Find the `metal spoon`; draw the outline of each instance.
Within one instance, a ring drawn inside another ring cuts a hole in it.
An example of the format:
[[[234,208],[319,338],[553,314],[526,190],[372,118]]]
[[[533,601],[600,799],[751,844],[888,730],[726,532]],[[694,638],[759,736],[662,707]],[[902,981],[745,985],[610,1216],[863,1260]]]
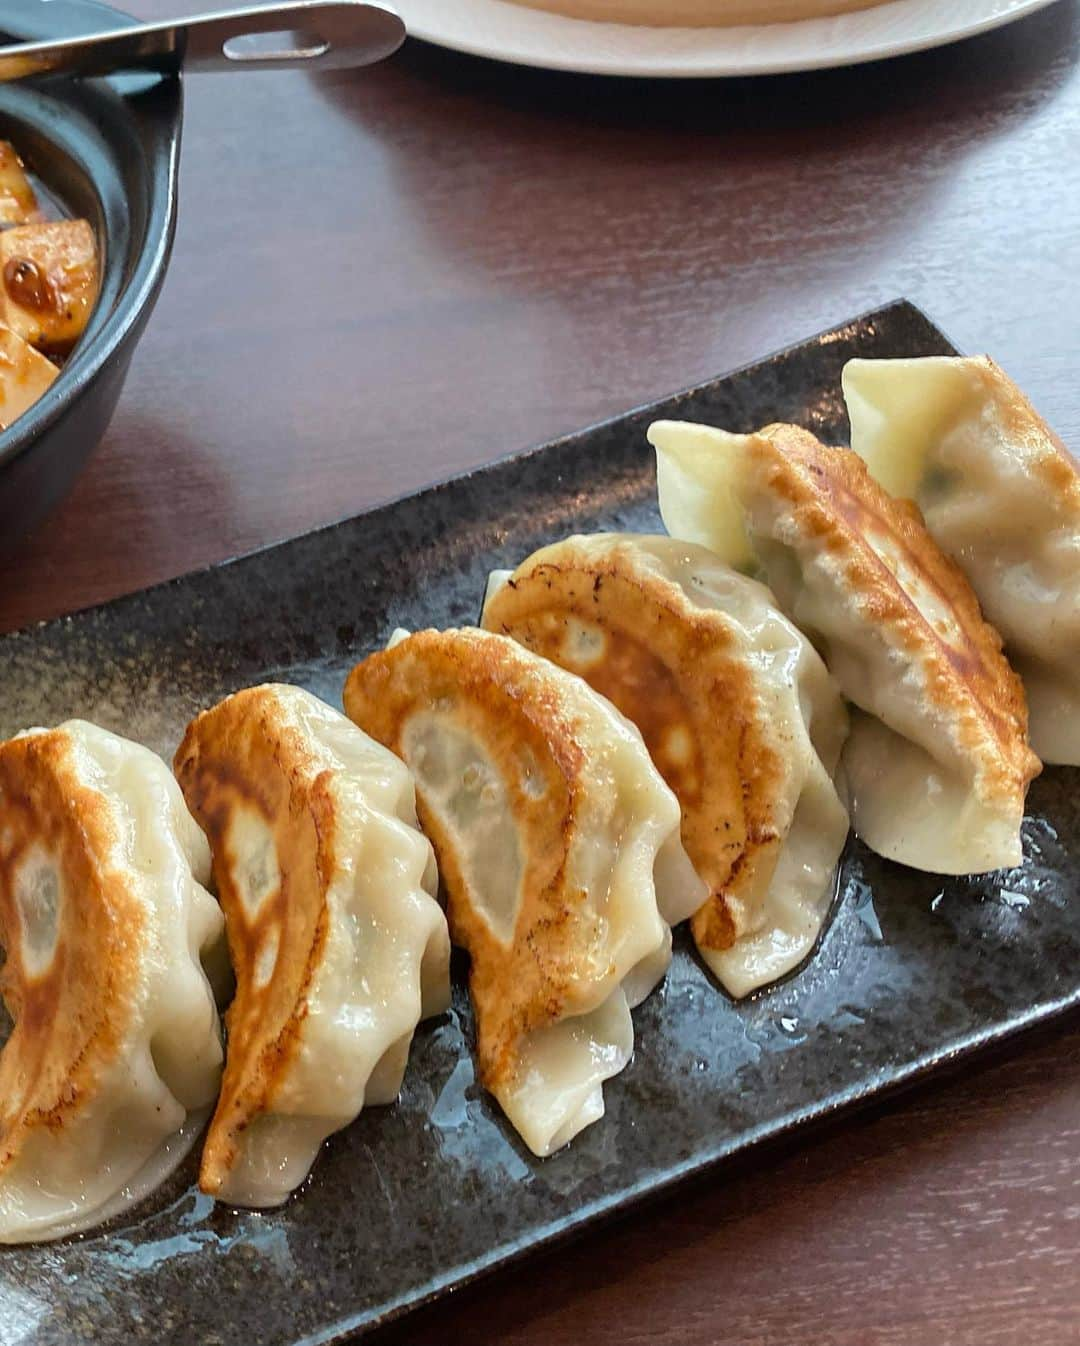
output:
[[[372,0],[297,0],[291,3],[241,8],[180,20],[132,26],[65,40],[0,46],[0,83],[49,75],[100,76],[131,70],[193,73],[301,67],[326,71],[372,64],[395,52],[406,36],[405,24],[393,10]]]

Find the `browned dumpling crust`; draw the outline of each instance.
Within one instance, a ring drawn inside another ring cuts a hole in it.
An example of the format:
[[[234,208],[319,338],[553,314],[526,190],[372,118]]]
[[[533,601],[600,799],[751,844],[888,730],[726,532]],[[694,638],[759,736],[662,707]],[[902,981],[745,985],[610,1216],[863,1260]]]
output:
[[[434,846],[446,895],[451,935],[471,955],[470,989],[476,1014],[480,1077],[536,1154],[549,1154],[603,1114],[602,1084],[626,1065],[634,1046],[630,1011],[664,975],[671,956],[670,922],[688,918],[705,894],[680,843],[678,803],[654,768],[638,731],[583,682],[500,635],[465,629],[409,635],[365,660],[349,675],[344,694],[345,711],[359,726],[404,759],[415,775],[419,820]]]
[[[191,1146],[217,1094],[222,1054],[217,1010],[203,965],[223,933],[220,909],[203,886],[210,869],[208,848],[164,762],[147,749],[85,722],[71,721],[51,731],[35,730],[0,745],[0,944],[7,950],[1,985],[15,1028],[0,1052],[0,1244],[48,1240],[91,1227],[137,1202],[168,1175]]]
[[[279,1204],[306,1177],[325,1137],[354,1119],[364,1106],[391,1103],[400,1088],[413,1031],[422,1014],[440,1013],[449,1004],[449,942],[445,919],[434,897],[436,874],[430,846],[417,829],[412,782],[403,764],[339,713],[298,687],[267,685],[238,692],[196,718],[177,752],[174,769],[190,808],[209,838],[215,878],[236,979],[236,994],[226,1016],[228,1047],[222,1089],[203,1152],[199,1186],[220,1199],[257,1207]]]
[[[0,986],[16,1026],[0,1055],[0,1178],[40,1127],[61,1133],[98,1090],[113,1065],[139,1002],[140,950],[144,942],[144,908],[126,877],[108,863],[116,840],[105,800],[78,778],[69,735],[58,730],[0,743],[0,800],[4,806],[0,828],[0,945],[7,951]],[[16,891],[16,872],[38,852],[49,855],[68,889],[80,895],[58,913],[52,949],[27,939]]]
[[[766,577],[782,611],[814,641],[845,695],[857,707],[841,764],[855,830],[872,848],[891,859],[933,872],[974,874],[1021,863],[1021,827],[1027,785],[1042,765],[1027,743],[1027,708],[1021,683],[1003,655],[1000,635],[982,616],[977,598],[961,571],[935,544],[916,505],[890,497],[850,449],[826,446],[803,428],[776,423],[749,435],[679,422],[656,422],[648,432],[658,454],[658,493],[662,518],[673,536],[709,546],[731,564]]]
[[[692,918],[695,939],[719,950],[731,946],[736,936],[735,918],[725,896],[737,863],[749,882],[757,864],[769,865],[769,853],[781,843],[761,799],[781,770],[778,758],[756,719],[739,713],[755,699],[748,669],[730,659],[730,643],[717,628],[716,613],[697,611],[670,586],[662,593],[643,583],[625,555],[616,551],[596,566],[569,553],[514,576],[485,609],[484,624],[579,675],[617,706],[641,731],[651,757],[681,803],[683,842],[695,867],[710,888],[711,898]],[[603,635],[602,655],[576,658],[568,651],[564,623],[576,618]]]
[[[322,956],[326,932],[326,885],[335,865],[335,819],[325,776],[309,769],[309,755],[296,734],[280,733],[274,701],[258,688],[236,694],[193,720],[175,756],[174,769],[189,808],[210,841],[215,889],[225,916],[230,958],[238,989],[225,1017],[229,1047],[220,1095],[203,1152],[199,1187],[217,1195],[235,1165],[241,1137],[254,1118],[271,1110],[276,1092],[287,1077],[297,1053],[306,1009],[305,990]],[[266,891],[254,912],[237,879],[243,873],[229,847],[230,831],[239,814],[250,814],[272,842],[275,861],[266,860]],[[258,976],[260,955],[274,949],[272,977]],[[273,881],[273,862],[289,882]]]
[[[771,898],[779,907],[790,895],[769,893],[801,794],[821,796],[815,800],[811,825],[821,839],[818,926],[805,932],[811,944],[824,913],[848,822],[831,784],[847,723],[838,692],[811,647],[772,606],[771,595],[759,584],[731,572],[705,550],[666,539],[619,534],[572,537],[536,552],[490,594],[482,616],[487,629],[503,633],[586,680],[639,727],[654,762],[679,800],[682,812],[682,841],[710,896],[691,920],[695,940],[716,972],[736,995],[789,968],[799,955],[778,949],[771,961],[758,946],[752,959],[754,972],[713,954],[730,949],[739,938],[759,936],[768,945],[768,910]],[[795,703],[802,700],[827,764],[823,769]],[[774,935],[773,944],[806,952],[803,939]],[[799,908],[801,920],[813,928],[810,904]]]
[[[391,649],[373,654],[350,673],[344,692],[345,711],[360,727],[408,761],[404,735],[416,710],[441,701],[453,702],[460,726],[483,744],[509,791],[509,807],[525,831],[540,843],[523,845],[522,906],[514,928],[530,932],[507,952],[476,905],[454,898],[468,890],[471,878],[460,842],[418,790],[418,815],[435,848],[441,877],[449,896],[448,913],[451,937],[473,957],[469,986],[478,1006],[480,1080],[490,1088],[513,1073],[521,1037],[579,1007],[573,1002],[582,992],[581,968],[597,937],[567,881],[568,834],[589,783],[584,752],[578,742],[580,716],[560,684],[545,680],[529,656],[508,640],[424,631]]]
[[[984,619],[977,599],[962,570],[935,545],[915,504],[892,498],[871,476],[862,460],[848,449],[826,446],[807,430],[791,425],[773,424],[751,438],[747,453],[773,498],[786,503],[793,525],[802,537],[818,538],[827,549],[833,550],[865,617],[887,629],[896,648],[918,661],[926,679],[926,695],[937,707],[956,714],[959,739],[979,760],[981,778],[987,793],[1023,791],[1042,766],[1027,742],[1027,708],[1021,681],[1003,656],[1001,635]]]
[[[1025,684],[1033,749],[1048,763],[1080,764],[1080,472],[1073,457],[1014,382],[987,356],[848,361],[842,376],[851,426],[851,443],[877,481],[894,496],[915,500],[935,541],[963,569],[987,617],[1001,633],[1008,657]]]

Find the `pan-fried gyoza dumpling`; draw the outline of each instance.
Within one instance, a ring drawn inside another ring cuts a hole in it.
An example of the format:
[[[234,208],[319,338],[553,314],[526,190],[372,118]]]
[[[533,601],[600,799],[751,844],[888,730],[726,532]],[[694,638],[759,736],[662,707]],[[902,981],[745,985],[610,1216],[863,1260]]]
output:
[[[262,1207],[279,1204],[305,1179],[326,1136],[351,1122],[365,1105],[390,1103],[400,1089],[411,1039],[420,1017],[444,1011],[449,1003],[449,935],[435,896],[437,877],[432,849],[417,828],[413,782],[402,763],[340,714],[300,688],[264,685],[237,693],[191,722],[174,766],[189,805],[210,838],[214,872],[238,987],[226,1016],[227,1054],[221,1094],[207,1137],[200,1173],[201,1189],[235,1205]]]
[[[403,636],[356,667],[345,684],[345,710],[359,725],[404,758],[416,777],[420,821],[434,844],[446,893],[451,935],[471,956],[470,987],[478,1029],[479,1076],[533,1152],[547,1156],[604,1113],[602,1083],[625,1068],[634,1048],[630,1011],[662,978],[670,960],[670,924],[688,918],[705,895],[679,840],[679,805],[650,760],[639,732],[587,684],[501,636],[468,629]]]
[[[894,496],[915,500],[936,543],[965,571],[986,616],[1002,634],[1008,657],[1024,682],[1029,708],[1032,746],[1046,762],[1080,764],[1080,474],[1071,456],[1012,381],[987,357],[849,361],[842,382],[851,422],[852,447],[866,462],[872,475]]]
[[[774,425],[747,437],[689,424],[660,422],[648,431],[657,452],[661,516],[672,535],[710,546],[734,566],[761,569],[784,611],[817,645],[844,693],[863,713],[855,713],[842,759],[855,831],[878,853],[921,870],[968,874],[1018,864],[1021,858],[1020,828],[1027,786],[1041,766],[1026,742],[1027,713],[1021,683],[1002,655],[1000,636],[984,619],[963,573],[933,543],[915,506],[895,501],[873,481],[861,460],[849,450],[824,446],[811,434],[794,426]]]
[[[492,576],[482,623],[580,676],[639,727],[654,762],[681,803],[683,845],[710,895],[692,918],[692,932],[706,963],[732,995],[741,996],[793,969],[813,948],[834,893],[836,864],[848,831],[848,817],[832,782],[847,728],[847,714],[838,689],[812,646],[777,609],[766,587],[735,572],[703,547],[662,537],[603,534],[568,539],[537,551],[514,571]]]
[[[150,751],[85,722],[72,721],[52,731],[32,731],[0,745],[0,944],[7,953],[0,984],[15,1027],[0,1054],[0,1242],[48,1240],[93,1226],[137,1202],[168,1176],[192,1145],[217,1094],[223,1060],[217,1009],[200,957],[221,941],[220,909],[203,886],[211,871],[208,848],[165,764]]]

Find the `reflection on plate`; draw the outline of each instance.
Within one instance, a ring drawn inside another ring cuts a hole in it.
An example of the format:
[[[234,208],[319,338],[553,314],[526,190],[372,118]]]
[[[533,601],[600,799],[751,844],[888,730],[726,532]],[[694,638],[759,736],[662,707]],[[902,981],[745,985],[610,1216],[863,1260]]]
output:
[[[938,46],[997,27],[1054,3],[1050,0],[895,0],[870,9],[829,18],[755,27],[679,29],[641,27],[585,22],[526,8],[503,0],[400,0],[398,6],[412,36],[464,52],[523,65],[601,74],[676,77],[768,74],[854,64]]]

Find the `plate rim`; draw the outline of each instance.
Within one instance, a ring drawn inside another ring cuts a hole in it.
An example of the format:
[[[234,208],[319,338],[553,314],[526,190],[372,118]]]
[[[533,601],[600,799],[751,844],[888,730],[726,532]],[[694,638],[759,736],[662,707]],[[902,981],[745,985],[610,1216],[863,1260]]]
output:
[[[979,18],[933,32],[852,49],[841,53],[779,57],[759,59],[711,57],[691,66],[660,56],[625,57],[614,54],[598,57],[570,42],[545,54],[507,51],[494,44],[411,18],[408,0],[401,0],[398,5],[412,38],[466,55],[527,68],[619,78],[640,77],[670,79],[731,78],[775,75],[850,67],[942,47],[995,30],[1029,16],[1057,2],[1053,0],[1017,0],[1014,8],[996,12],[993,0],[984,0],[987,12]],[[712,34],[718,38],[733,32],[763,35],[775,24],[734,28],[669,29],[674,33]],[[566,25],[568,38],[576,30],[612,29],[618,26],[548,14],[544,17]],[[782,25],[786,30],[795,32],[823,20],[813,19]],[[888,0],[877,8],[886,12],[906,0]],[[469,5],[473,0],[451,0],[452,5]],[[856,11],[864,15],[875,11]]]

